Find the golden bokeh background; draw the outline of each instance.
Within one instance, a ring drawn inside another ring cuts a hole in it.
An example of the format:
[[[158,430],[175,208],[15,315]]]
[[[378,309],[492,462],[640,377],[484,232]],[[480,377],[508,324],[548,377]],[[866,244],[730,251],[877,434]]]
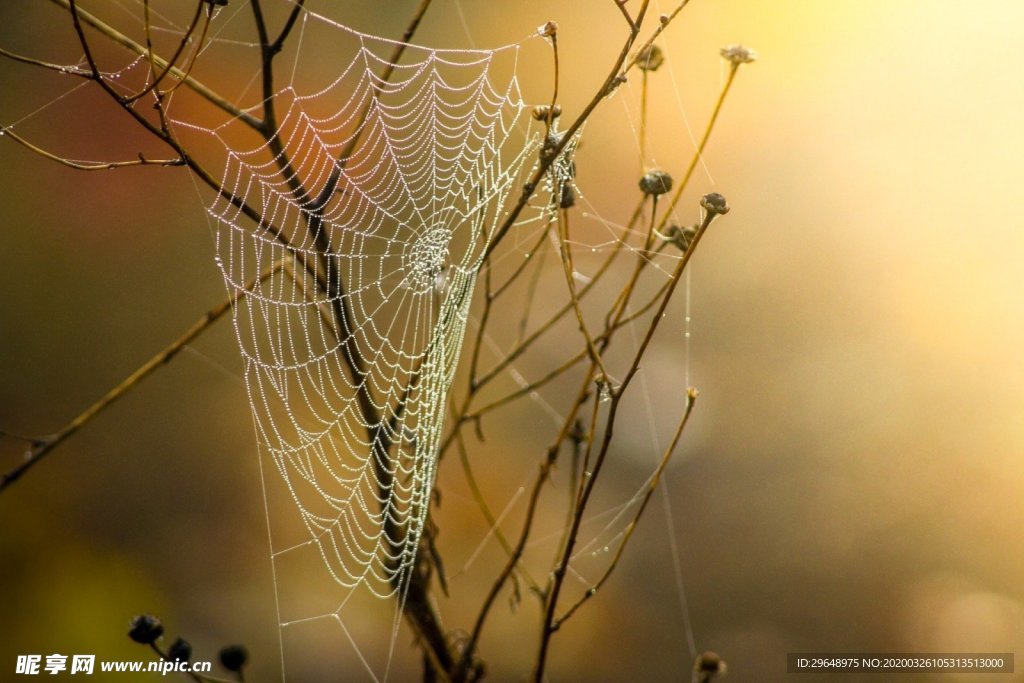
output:
[[[734,210],[714,226],[692,264],[692,352],[681,351],[681,322],[670,323],[646,362],[650,406],[622,436],[616,455],[639,476],[652,461],[647,414],[663,435],[678,409],[685,364],[701,395],[692,424],[666,477],[671,526],[659,498],[606,589],[555,637],[550,680],[687,680],[690,661],[669,540],[676,543],[697,647],[721,652],[735,681],[784,681],[787,651],[1024,652],[1024,276],[1023,4],[1004,1],[693,0],[662,40],[673,67],[652,81],[651,151],[660,165],[681,174],[704,124],[725,75],[717,48],[739,42],[758,50],[761,60],[742,69],[693,185],[691,203],[708,190],[726,194]],[[11,675],[16,653],[95,653],[106,659],[146,658],[124,635],[131,615],[151,611],[194,644],[198,659],[213,659],[220,644],[243,641],[254,654],[251,681],[279,679],[278,634],[256,448],[232,330],[225,320],[0,496],[0,679]],[[0,429],[30,436],[53,432],[179,334],[224,295],[204,209],[210,197],[180,169],[147,168],[85,173],[61,167],[0,138]],[[612,1],[435,0],[416,40],[430,46],[481,47],[519,41],[551,18],[559,23],[565,112],[578,112],[603,77],[626,28]],[[69,79],[0,60],[0,123],[65,156],[98,159],[167,155],[103,98],[85,88],[62,100]],[[581,151],[580,189],[605,216],[623,220],[636,200],[635,83],[629,83],[594,116]],[[49,3],[22,0],[0,3],[0,47],[51,61],[76,62],[80,53],[66,15]],[[531,432],[538,410],[529,404],[493,425],[483,480],[505,502],[534,469],[545,439]],[[503,598],[482,649],[496,680],[521,680],[534,656],[537,616],[529,601],[514,615]],[[458,567],[487,534],[453,465],[441,469],[443,550]],[[410,0],[313,5],[360,30],[397,38],[416,4]],[[521,71],[527,98],[544,99],[550,88],[548,53],[527,48]],[[313,653],[293,665],[297,680],[362,680],[361,668],[330,668]],[[492,546],[459,589],[480,595],[502,555]],[[472,603],[439,598],[450,627],[467,627]],[[397,639],[396,681],[416,673],[405,635]],[[129,21],[134,0],[100,0],[89,6]],[[0,440],[0,470],[15,466],[25,444]],[[255,63],[224,64],[228,76],[255,74]],[[336,647],[338,633],[309,635],[316,647]],[[608,501],[632,495],[609,480]]]

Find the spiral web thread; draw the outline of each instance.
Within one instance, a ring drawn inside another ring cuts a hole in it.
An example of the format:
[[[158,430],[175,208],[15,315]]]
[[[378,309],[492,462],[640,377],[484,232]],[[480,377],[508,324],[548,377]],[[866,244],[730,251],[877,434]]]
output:
[[[267,144],[240,152],[234,130],[243,124],[235,120],[211,131],[228,153],[222,189],[257,210],[265,219],[257,226],[235,204],[221,196],[208,210],[217,224],[217,261],[230,291],[240,293],[262,274],[273,272],[245,295],[248,304],[234,309],[234,321],[259,444],[272,459],[309,533],[301,547],[315,545],[335,582],[349,589],[363,586],[382,598],[400,590],[412,569],[428,511],[447,396],[460,352],[476,276],[491,232],[504,219],[509,191],[520,187],[527,159],[536,159],[537,136],[529,133],[515,69],[519,46],[489,51],[445,51],[409,46],[387,82],[379,78],[394,43],[362,34],[307,11],[302,24],[315,21],[336,30],[358,47],[333,81],[308,95],[292,84],[278,92],[280,154]]]

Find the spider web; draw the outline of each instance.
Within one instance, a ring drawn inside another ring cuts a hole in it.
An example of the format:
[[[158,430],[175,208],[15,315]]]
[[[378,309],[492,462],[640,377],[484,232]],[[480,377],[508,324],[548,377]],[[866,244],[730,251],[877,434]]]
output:
[[[408,46],[399,65],[386,60],[396,43],[354,31],[311,12],[303,12],[301,32],[326,28],[353,48],[340,68],[317,58],[308,62],[336,75],[320,87],[307,90],[294,84],[301,75],[299,54],[292,83],[275,94],[279,124],[271,142],[246,149],[237,144],[238,119],[209,130],[226,151],[223,192],[208,210],[216,223],[217,262],[230,292],[246,295],[248,305],[235,307],[234,322],[259,444],[270,457],[301,516],[308,540],[275,554],[314,545],[334,581],[346,588],[364,587],[381,598],[400,592],[413,568],[428,509],[447,396],[461,348],[476,277],[491,232],[505,217],[505,200],[539,145],[521,120],[525,106],[515,71],[519,45],[485,51],[448,51]],[[263,216],[258,225],[243,213],[243,203]]]

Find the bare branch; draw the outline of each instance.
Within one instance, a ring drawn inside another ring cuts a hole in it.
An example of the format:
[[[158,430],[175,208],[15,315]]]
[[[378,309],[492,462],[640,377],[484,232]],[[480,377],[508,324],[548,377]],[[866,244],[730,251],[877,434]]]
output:
[[[138,159],[114,162],[102,162],[88,163],[71,160],[49,152],[31,143],[16,133],[11,128],[0,127],[0,136],[8,137],[33,152],[48,159],[74,169],[88,171],[107,170],[132,166],[158,166],[165,167],[186,165],[183,158],[155,160],[147,159],[140,153]]]
[[[271,54],[276,54],[281,51],[296,22],[297,18],[304,8],[305,0],[297,0],[286,22],[277,38],[270,46]]]
[[[648,9],[650,0],[643,0],[640,10],[618,57],[600,89],[565,132],[547,157],[541,161],[517,202],[509,211],[506,219],[495,232],[484,253],[484,257],[488,256],[500,242],[515,223],[519,215],[526,206],[530,198],[552,163],[556,160],[597,106],[615,90],[620,81],[621,69],[624,64]]]
[[[728,76],[717,99],[710,118],[704,132],[681,182],[673,195],[657,228],[659,232],[663,231],[670,217],[687,186],[702,156],[727,96],[738,72],[739,62],[732,62],[730,66]]]
[[[252,280],[242,289],[238,290],[221,303],[209,310],[183,334],[132,373],[52,436],[40,440],[30,449],[28,458],[21,464],[8,472],[0,480],[0,493],[41,461],[57,447],[159,368],[171,361],[181,350],[200,335],[263,281],[271,277],[283,267],[283,261],[278,261],[274,266]]]
[[[690,387],[687,391],[684,412],[678,423],[673,437],[669,445],[665,450],[657,467],[650,479],[645,494],[635,515],[626,527],[613,559],[600,578],[561,616],[552,623],[552,629],[557,630],[588,600],[596,594],[609,578],[616,568],[623,555],[625,548],[646,508],[675,449],[687,424],[698,394],[696,388]]]
[[[627,372],[619,388],[611,390],[611,402],[600,447],[592,467],[587,469],[590,474],[582,479],[574,516],[562,550],[561,557],[553,573],[552,587],[547,596],[540,643],[533,676],[535,683],[540,683],[543,673],[551,637],[554,633],[555,611],[585,511],[608,453],[612,441],[621,399],[639,367],[640,362],[661,321],[675,288],[682,279],[682,274],[708,226],[718,213],[707,211],[687,251],[677,264],[668,287]],[[625,310],[625,301],[619,315]]]
[[[81,69],[77,66],[70,66],[51,63],[10,52],[6,49],[0,48],[0,55],[19,62],[47,69],[63,74],[68,74],[91,80],[92,76],[89,72]]]
[[[203,32],[204,37],[209,24],[213,9],[203,0],[199,0],[193,18],[181,39],[174,53],[163,68],[162,72],[158,76],[155,72],[155,58],[152,45],[149,15],[149,4],[148,0],[144,3],[146,43],[147,52],[146,56],[150,63],[153,79],[144,89],[135,95],[127,98],[125,102],[130,103],[136,101],[152,91],[156,90],[165,77],[169,74],[184,50],[197,26],[204,6],[207,6],[206,21]],[[203,41],[201,37],[199,48],[196,51],[197,56]],[[185,72],[183,78],[188,78],[187,73],[192,64]]]
[[[168,61],[158,55],[153,54],[153,61],[160,68],[170,67],[170,74],[179,79],[187,86],[212,104],[255,129],[259,128],[261,124],[259,120],[236,106],[228,100],[194,78],[187,75],[178,68],[170,65]],[[119,44],[140,56],[147,56],[146,48],[118,31],[85,10],[77,8],[76,15],[83,22],[101,33],[109,39]],[[71,12],[73,0],[49,0]]]
[[[675,19],[682,10],[688,5],[690,0],[682,0],[671,13],[661,16],[658,26],[651,35],[628,62],[623,71],[627,72],[635,66],[640,58],[662,33]]]

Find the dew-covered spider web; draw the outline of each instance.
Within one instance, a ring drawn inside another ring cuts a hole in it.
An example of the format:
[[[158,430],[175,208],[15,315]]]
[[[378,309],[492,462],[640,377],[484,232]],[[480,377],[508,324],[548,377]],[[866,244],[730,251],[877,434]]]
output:
[[[210,131],[228,153],[221,194],[208,210],[216,223],[217,261],[230,291],[247,295],[247,305],[235,308],[234,321],[259,442],[286,486],[309,535],[299,546],[315,546],[333,580],[345,588],[363,587],[379,597],[400,592],[413,569],[428,510],[448,391],[459,356],[476,278],[490,236],[506,215],[509,193],[520,188],[525,163],[536,158],[536,137],[527,131],[516,71],[518,45],[490,51],[447,51],[406,46],[400,64],[387,61],[398,44],[361,33],[305,11],[299,28],[311,50],[310,32],[323,31],[351,48],[343,60],[299,52],[292,81],[274,94],[278,125],[271,141],[246,148],[236,144],[237,119]],[[303,65],[316,65],[320,87],[304,86]],[[256,223],[243,207],[254,210],[263,219]]]

